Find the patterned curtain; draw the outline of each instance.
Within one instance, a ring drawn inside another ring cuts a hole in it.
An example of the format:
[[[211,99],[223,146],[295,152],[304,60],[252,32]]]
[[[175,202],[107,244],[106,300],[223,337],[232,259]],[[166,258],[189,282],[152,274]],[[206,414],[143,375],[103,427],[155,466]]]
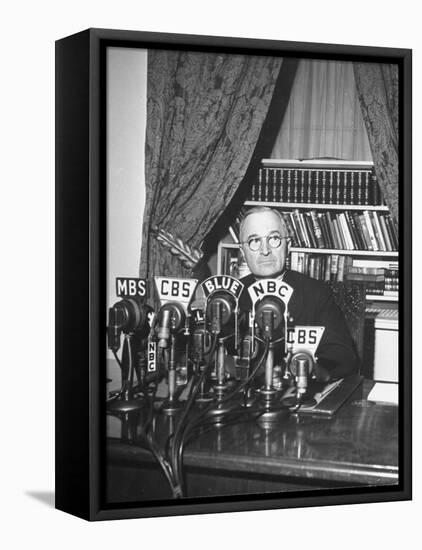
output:
[[[399,98],[398,85],[398,65],[363,63],[354,63],[354,73],[363,116],[367,130],[377,178],[393,218],[398,222],[398,109]]]
[[[283,59],[274,57],[154,50],[148,50],[147,110],[146,151],[146,201],[143,230],[140,275],[151,281],[153,276],[186,276],[191,273],[183,268],[178,260],[157,242],[150,227],[157,226],[176,235],[189,245],[198,247],[229,203],[242,180],[249,164],[271,101]]]

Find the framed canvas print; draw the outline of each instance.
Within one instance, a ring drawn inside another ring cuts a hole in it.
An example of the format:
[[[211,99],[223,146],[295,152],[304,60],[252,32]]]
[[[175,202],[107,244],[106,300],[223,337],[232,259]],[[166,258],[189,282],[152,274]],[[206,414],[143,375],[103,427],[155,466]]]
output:
[[[56,508],[92,520],[411,499],[411,50],[91,29],[56,42],[56,324]]]

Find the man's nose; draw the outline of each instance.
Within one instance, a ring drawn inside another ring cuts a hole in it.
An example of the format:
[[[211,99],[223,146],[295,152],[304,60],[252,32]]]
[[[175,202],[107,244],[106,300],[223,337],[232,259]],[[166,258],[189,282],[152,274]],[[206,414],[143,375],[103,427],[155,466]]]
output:
[[[261,242],[261,249],[260,251],[262,255],[266,256],[270,254],[271,252],[270,245],[269,247],[268,241],[265,237]]]

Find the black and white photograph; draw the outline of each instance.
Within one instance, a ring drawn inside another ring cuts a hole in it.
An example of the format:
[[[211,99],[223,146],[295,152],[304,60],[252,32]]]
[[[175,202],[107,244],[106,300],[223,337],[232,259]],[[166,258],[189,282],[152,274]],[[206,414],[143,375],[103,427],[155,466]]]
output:
[[[3,548],[119,550],[129,546],[177,550],[257,549],[388,550],[417,545],[421,512],[421,423],[419,359],[422,255],[418,252],[422,218],[421,164],[417,153],[421,148],[422,38],[416,3],[321,0],[199,3],[189,0],[151,2],[78,0],[67,3],[21,1],[3,6],[1,111],[2,133],[2,394],[1,539]]]
[[[106,506],[184,503],[246,501],[252,497],[302,500],[320,495],[371,494],[399,491],[403,481],[399,399],[402,393],[404,363],[399,352],[402,220],[403,162],[403,72],[399,62],[324,55],[266,54],[195,48],[142,48],[131,44],[104,48],[106,141],[106,266],[107,270],[105,410],[106,435],[102,497]]]

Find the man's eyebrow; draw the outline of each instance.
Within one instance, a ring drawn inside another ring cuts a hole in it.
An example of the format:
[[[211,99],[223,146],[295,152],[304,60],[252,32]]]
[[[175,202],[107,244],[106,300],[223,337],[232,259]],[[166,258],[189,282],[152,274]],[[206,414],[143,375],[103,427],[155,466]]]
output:
[[[267,235],[263,235],[261,236],[255,233],[253,234],[248,235],[247,239],[248,238],[256,238],[254,237],[262,238],[266,236],[273,235],[275,234],[280,236],[281,238],[282,234],[282,231],[278,230],[272,230],[267,233]]]

